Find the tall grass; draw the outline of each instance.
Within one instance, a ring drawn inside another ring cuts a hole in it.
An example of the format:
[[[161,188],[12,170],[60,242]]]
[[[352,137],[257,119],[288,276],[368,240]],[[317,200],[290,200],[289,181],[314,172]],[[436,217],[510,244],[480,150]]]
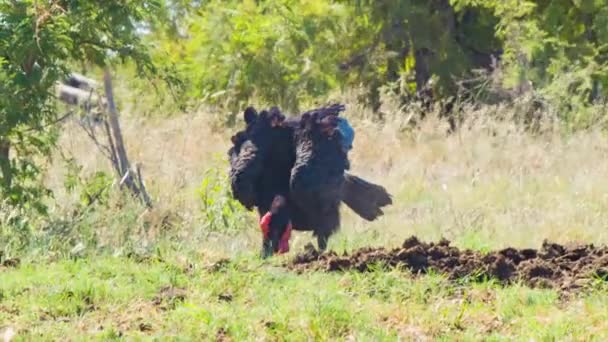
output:
[[[524,98],[510,105],[464,106],[457,132],[449,134],[447,121],[439,118],[438,111],[427,113],[425,120],[419,120],[420,109],[415,106],[399,107],[396,100],[386,96],[382,109],[382,118],[356,103],[354,93],[335,98],[347,104],[346,116],[352,121],[357,133],[351,157],[353,172],[386,187],[394,195],[394,203],[382,218],[372,223],[365,222],[345,208],[342,230],[330,243],[331,248],[342,250],[369,244],[395,245],[411,234],[427,239],[449,238],[458,245],[482,250],[508,246],[537,246],[545,239],[561,242],[585,242],[608,243],[608,199],[603,190],[607,186],[604,175],[608,172],[608,143],[599,127],[566,134],[550,112],[540,112],[532,133],[529,123],[522,119],[522,111],[529,109],[530,102]],[[81,190],[67,191],[64,184],[69,172],[61,158],[54,158],[46,174],[46,184],[54,190],[55,196],[50,202],[50,218],[38,218],[3,228],[2,243],[15,255],[26,249],[38,255],[109,252],[114,253],[152,252],[160,245],[170,245],[182,249],[207,248],[221,254],[258,251],[259,238],[254,216],[229,199],[225,177],[228,167],[226,159],[230,130],[218,130],[213,113],[206,109],[164,117],[141,117],[135,108],[127,106],[123,111],[122,122],[129,156],[135,162],[141,163],[145,179],[155,203],[154,209],[145,209],[128,197],[120,195],[115,183],[109,192],[110,197],[106,202],[84,207],[80,200]],[[63,128],[59,146],[63,155],[72,157],[81,167],[79,177],[83,180],[98,172],[110,172],[109,165],[79,126],[68,122]],[[308,233],[295,233],[293,250],[299,250],[312,239]],[[24,234],[23,241],[15,242],[15,229]],[[413,120],[420,124],[414,128],[410,125]]]
[[[377,340],[492,339],[584,340],[606,338],[606,299],[604,283],[586,293],[563,297],[557,291],[483,283],[451,282],[436,274],[413,278],[406,270],[376,271],[368,273],[296,274],[279,267],[281,256],[264,263],[259,259],[260,237],[255,216],[230,199],[226,181],[229,130],[218,130],[210,110],[142,119],[137,109],[126,107],[121,118],[130,159],[142,163],[143,174],[156,206],[149,210],[105,181],[104,174],[111,175],[109,165],[79,126],[72,122],[63,126],[59,153],[48,166],[46,182],[56,195],[48,201],[50,212],[46,218],[0,207],[0,261],[16,257],[23,260],[17,270],[0,266],[0,337],[14,332],[17,339],[54,340],[69,338],[76,340],[164,339],[227,340]],[[348,104],[346,113],[357,131],[351,158],[354,173],[385,186],[394,195],[394,203],[377,222],[367,223],[344,208],[342,230],[330,240],[330,249],[341,251],[368,245],[396,246],[408,235],[435,240],[445,236],[461,247],[485,250],[508,246],[537,247],[545,238],[563,243],[578,242],[608,243],[608,196],[603,189],[608,188],[608,141],[600,127],[567,133],[551,113],[542,113],[532,132],[521,114],[530,107],[526,99],[508,105],[465,108],[458,132],[448,134],[448,124],[434,111],[421,121],[418,107],[399,108],[395,99],[385,98],[381,117],[355,104],[354,94],[336,98]],[[299,251],[312,240],[309,233],[295,232],[291,254]],[[109,186],[92,205],[85,194]]]

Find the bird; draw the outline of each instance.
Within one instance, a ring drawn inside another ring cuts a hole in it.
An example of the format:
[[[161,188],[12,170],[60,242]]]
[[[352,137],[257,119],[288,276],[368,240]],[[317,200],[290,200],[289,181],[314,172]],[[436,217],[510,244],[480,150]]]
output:
[[[228,152],[230,164],[230,183],[233,197],[248,209],[256,208],[261,218],[268,214],[276,195],[285,197],[290,226],[297,231],[312,231],[320,250],[326,250],[329,238],[340,228],[340,209],[342,202],[366,221],[373,221],[384,214],[383,208],[392,204],[392,197],[384,187],[370,182],[347,171],[349,164],[344,142],[339,129],[343,124],[337,115],[346,109],[344,105],[338,104],[310,110],[296,117],[286,118],[276,106],[259,112],[253,107],[247,107],[243,113],[245,128],[232,136],[232,145]],[[280,239],[287,227],[286,223],[281,231],[266,235],[262,255],[269,256],[279,251]]]

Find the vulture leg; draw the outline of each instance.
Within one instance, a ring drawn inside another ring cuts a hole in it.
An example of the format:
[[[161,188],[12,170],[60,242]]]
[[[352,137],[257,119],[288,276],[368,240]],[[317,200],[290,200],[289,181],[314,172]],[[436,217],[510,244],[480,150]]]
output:
[[[263,239],[262,246],[261,255],[262,259],[265,259],[272,256],[273,254],[273,247],[271,242],[270,239]]]
[[[329,237],[325,235],[318,235],[317,238],[318,247],[321,252],[324,252],[327,248]]]
[[[345,172],[345,181],[342,190],[342,201],[350,208],[361,217],[369,221],[372,221],[384,214],[383,213],[382,207],[392,204],[392,200],[391,196],[384,187],[371,183],[357,176]]]

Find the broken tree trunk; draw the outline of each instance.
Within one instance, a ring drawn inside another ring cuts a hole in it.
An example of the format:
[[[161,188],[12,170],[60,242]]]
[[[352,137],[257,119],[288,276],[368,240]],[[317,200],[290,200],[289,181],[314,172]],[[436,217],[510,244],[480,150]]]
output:
[[[134,195],[141,198],[148,207],[152,206],[151,200],[145,188],[138,169],[137,176],[139,179],[135,178],[135,172],[131,171],[130,163],[128,159],[118,118],[118,114],[114,100],[111,75],[107,67],[104,72],[104,80],[105,94],[108,106],[108,120],[111,133],[108,137],[110,144],[117,156],[113,159],[119,163],[115,169],[120,171],[119,177],[121,185],[125,185]]]
[[[89,91],[67,85],[60,84],[57,88],[57,93],[59,100],[67,104],[72,105],[76,105],[81,106],[86,109],[88,109],[97,104],[99,99],[98,99],[96,94],[89,90]]]
[[[104,83],[106,96],[108,103],[108,119],[119,163],[119,169],[121,173],[121,177],[123,177],[129,172],[130,166],[123,140],[122,133],[118,119],[118,115],[113,96],[111,76],[107,68],[104,73]],[[125,179],[125,183],[129,186],[130,181]]]
[[[141,199],[147,207],[152,207],[152,201],[146,189],[139,165],[133,170],[128,158],[118,117],[118,113],[115,102],[110,71],[106,68],[104,72],[104,84],[105,96],[99,93],[98,82],[94,80],[78,74],[72,73],[66,81],[57,86],[58,99],[70,105],[80,106],[89,112],[96,107],[99,111],[99,116],[103,122],[104,132],[107,136],[107,146],[103,145],[97,138],[95,127],[81,126],[101,151],[109,160],[115,172],[120,188],[125,187],[135,196]],[[2,161],[1,148],[0,144],[0,162]]]

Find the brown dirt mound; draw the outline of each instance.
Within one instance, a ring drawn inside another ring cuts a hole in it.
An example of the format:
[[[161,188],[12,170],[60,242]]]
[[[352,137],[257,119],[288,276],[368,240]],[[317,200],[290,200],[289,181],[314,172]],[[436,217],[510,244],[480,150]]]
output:
[[[581,288],[598,279],[608,280],[608,246],[596,247],[592,245],[572,246],[565,246],[545,241],[540,250],[508,248],[486,254],[470,250],[463,250],[450,246],[450,241],[442,240],[438,243],[423,243],[415,237],[407,238],[401,247],[391,250],[383,248],[364,248],[347,255],[340,256],[333,252],[321,254],[311,245],[307,246],[304,252],[296,256],[287,266],[291,269],[297,271],[313,270],[334,271],[357,270],[363,272],[372,270],[377,265],[383,265],[388,268],[406,268],[415,273],[426,273],[431,270],[448,275],[448,279],[469,279],[477,281],[489,279],[496,279],[505,284],[520,281],[529,286],[571,290]]]

